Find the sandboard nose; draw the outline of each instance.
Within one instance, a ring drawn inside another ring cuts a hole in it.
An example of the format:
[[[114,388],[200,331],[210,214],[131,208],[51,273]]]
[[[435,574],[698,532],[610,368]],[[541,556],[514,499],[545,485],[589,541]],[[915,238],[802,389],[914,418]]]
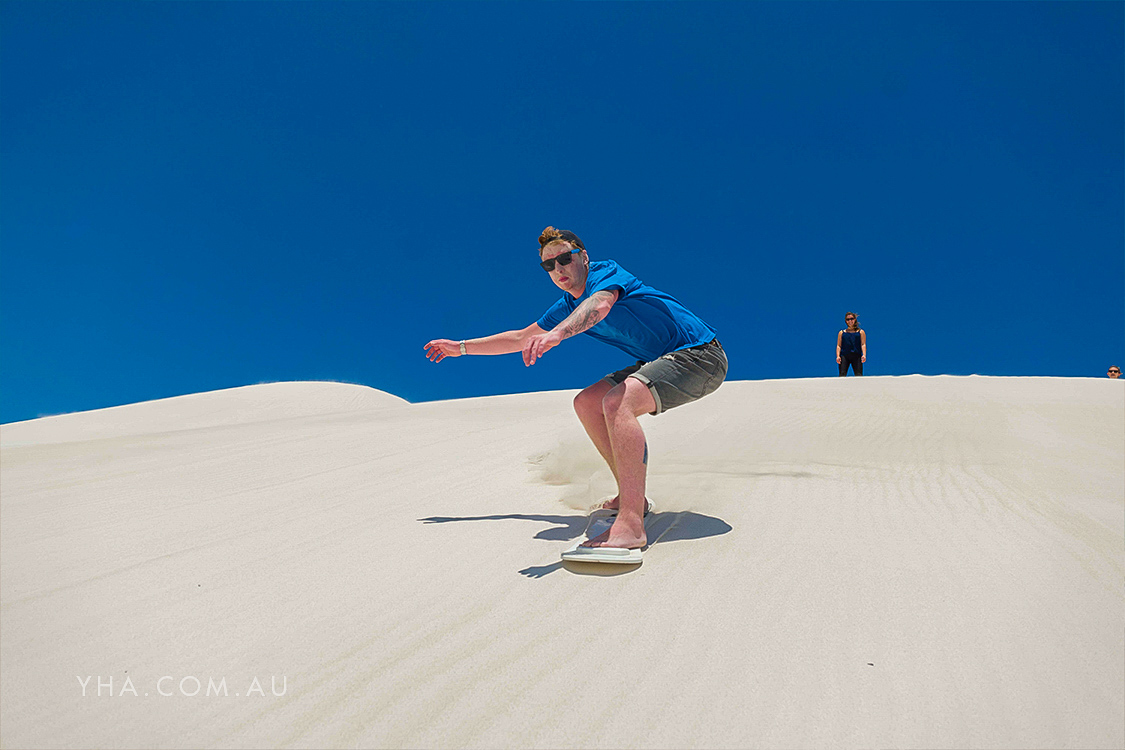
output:
[[[579,540],[573,546],[562,553],[561,557],[564,561],[577,562],[596,562],[620,564],[638,564],[642,562],[642,553],[640,549],[630,549],[607,547],[584,547],[580,545],[586,540]]]

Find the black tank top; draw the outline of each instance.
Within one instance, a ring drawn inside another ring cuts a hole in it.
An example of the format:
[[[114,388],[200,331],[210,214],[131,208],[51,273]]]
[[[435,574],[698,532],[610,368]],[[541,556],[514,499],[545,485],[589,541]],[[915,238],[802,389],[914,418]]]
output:
[[[862,355],[861,329],[854,332],[850,332],[846,330],[842,331],[841,352],[841,356],[856,355]]]

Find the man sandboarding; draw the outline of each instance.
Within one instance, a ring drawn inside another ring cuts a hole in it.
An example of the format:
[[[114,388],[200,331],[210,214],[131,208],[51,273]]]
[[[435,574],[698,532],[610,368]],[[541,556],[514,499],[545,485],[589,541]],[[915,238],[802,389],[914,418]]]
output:
[[[674,298],[643,283],[612,260],[591,261],[581,240],[573,232],[547,227],[539,237],[541,265],[565,295],[529,327],[460,342],[438,338],[424,345],[428,359],[435,362],[462,355],[496,355],[522,351],[525,366],[534,365],[545,353],[569,337],[583,333],[619,348],[637,360],[636,364],[610,374],[578,393],[573,406],[587,433],[616,478],[618,495],[602,507],[618,511],[609,530],[581,544],[586,549],[604,548],[609,557],[626,557],[625,550],[639,550],[647,544],[644,522],[647,445],[637,417],[643,414],[656,415],[714,392],[726,377],[728,361],[713,329]]]

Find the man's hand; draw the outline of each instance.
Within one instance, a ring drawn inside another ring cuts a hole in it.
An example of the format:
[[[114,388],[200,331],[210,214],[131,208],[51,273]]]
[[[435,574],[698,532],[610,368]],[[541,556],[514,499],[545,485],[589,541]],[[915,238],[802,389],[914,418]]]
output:
[[[563,339],[562,335],[554,331],[543,334],[532,336],[523,347],[523,359],[526,366],[530,366],[535,364],[536,360],[548,351],[558,345]]]
[[[428,359],[434,362],[439,362],[447,356],[455,357],[460,356],[460,342],[456,341],[441,339],[433,340],[424,345]]]
[[[523,346],[523,357],[525,366],[531,366],[547,351],[556,346],[563,340],[588,330],[606,317],[619,297],[619,291],[615,289],[597,291],[576,307],[567,318],[550,332],[531,336]]]

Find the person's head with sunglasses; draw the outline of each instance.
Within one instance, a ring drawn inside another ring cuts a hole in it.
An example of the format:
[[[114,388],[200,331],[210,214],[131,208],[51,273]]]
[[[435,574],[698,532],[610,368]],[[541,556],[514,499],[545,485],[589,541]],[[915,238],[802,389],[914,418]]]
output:
[[[582,242],[574,233],[568,230],[560,230],[549,226],[541,234],[539,238],[540,265],[550,274],[551,279],[559,288],[577,298],[581,295],[584,289],[589,269],[589,259]]]
[[[1112,379],[1120,378],[1120,368],[1117,366],[1110,366],[1107,373],[1108,377]]]

